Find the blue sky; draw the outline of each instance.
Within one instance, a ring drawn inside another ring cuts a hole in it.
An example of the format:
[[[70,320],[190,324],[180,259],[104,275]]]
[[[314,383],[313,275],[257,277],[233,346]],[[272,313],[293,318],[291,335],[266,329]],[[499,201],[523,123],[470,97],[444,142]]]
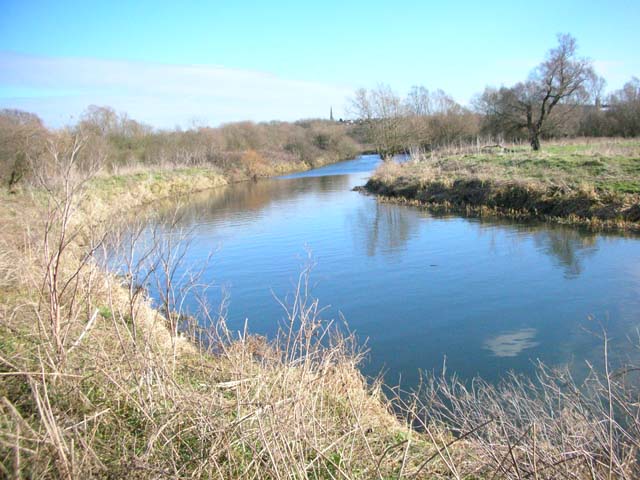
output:
[[[554,45],[557,32],[569,32],[578,39],[580,54],[592,58],[597,70],[607,79],[609,90],[618,88],[633,75],[640,76],[640,1],[630,1],[500,1],[470,2],[390,1],[254,2],[240,1],[164,2],[160,1],[112,2],[69,1],[39,2],[0,0],[0,107],[20,108],[38,113],[49,125],[58,126],[73,122],[88,104],[110,105],[132,117],[159,127],[186,126],[240,120],[287,120],[328,115],[330,105],[338,115],[343,115],[347,97],[357,88],[386,83],[403,95],[413,84],[443,89],[463,104],[487,85],[509,85],[522,79],[543,58],[546,51]]]

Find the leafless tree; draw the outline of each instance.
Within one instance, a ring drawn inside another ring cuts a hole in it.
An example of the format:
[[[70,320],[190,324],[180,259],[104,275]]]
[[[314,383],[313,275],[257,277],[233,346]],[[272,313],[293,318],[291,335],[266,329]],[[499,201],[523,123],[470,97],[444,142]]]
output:
[[[115,132],[117,130],[119,119],[118,115],[114,109],[110,107],[102,106],[90,105],[82,115],[80,124],[85,131],[93,131],[98,134],[105,135]]]
[[[607,84],[606,80],[601,76],[593,72],[593,74],[588,80],[586,86],[587,91],[589,95],[589,101],[596,109],[600,109],[604,100],[606,84]]]
[[[613,125],[614,131],[618,134],[626,137],[630,137],[640,135],[640,79],[633,77],[630,81],[625,84],[623,88],[613,93],[609,99],[610,107],[609,115],[613,121]]]
[[[2,109],[0,113],[0,181],[5,182],[11,189],[29,175],[28,156],[34,157],[42,152],[45,146],[45,129],[40,118],[33,114],[18,110]]]
[[[95,157],[92,165],[85,164],[83,169],[78,168],[78,160],[85,145],[86,138],[80,134],[70,134],[64,131],[48,139],[46,152],[42,155],[29,157],[30,167],[36,180],[36,184],[45,192],[47,205],[43,219],[42,253],[43,275],[41,290],[41,301],[49,326],[43,329],[48,335],[55,352],[55,363],[59,366],[63,364],[67,353],[69,328],[82,313],[81,300],[76,294],[84,271],[104,237],[89,235],[91,227],[77,221],[78,210],[88,182],[96,173],[103,160]],[[89,247],[81,253],[73,247],[80,237],[86,238]],[[65,298],[70,298],[64,308]]]
[[[576,55],[577,46],[575,38],[568,34],[558,34],[558,46],[549,51],[546,58],[530,75],[528,80],[517,84],[511,88],[487,89],[477,104],[482,112],[491,118],[507,132],[512,131],[525,130],[530,144],[533,150],[540,150],[540,139],[552,117],[552,112],[561,111],[565,115],[571,111],[573,107],[583,104],[588,98],[588,84],[596,76],[588,59],[580,58]],[[562,109],[557,107],[564,104]],[[556,116],[555,120],[562,121]]]
[[[406,123],[404,119],[407,113],[406,104],[389,86],[381,85],[369,91],[365,89],[358,89],[351,100],[350,109],[352,114],[366,122],[368,126],[370,140],[375,146],[377,151],[384,157],[389,157],[404,149],[406,137]]]
[[[411,115],[420,116],[427,116],[431,114],[433,110],[431,95],[428,89],[423,86],[413,86],[410,90],[406,102],[408,111]]]

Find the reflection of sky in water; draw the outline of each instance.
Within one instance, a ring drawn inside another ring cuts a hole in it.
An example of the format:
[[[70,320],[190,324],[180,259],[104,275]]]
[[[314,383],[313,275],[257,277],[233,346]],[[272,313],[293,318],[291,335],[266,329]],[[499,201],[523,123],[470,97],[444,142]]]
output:
[[[532,348],[538,346],[539,342],[533,341],[537,333],[536,329],[530,328],[525,328],[518,331],[509,333],[501,334],[487,339],[484,343],[484,348],[492,352],[495,357],[514,357],[520,354],[526,349]]]

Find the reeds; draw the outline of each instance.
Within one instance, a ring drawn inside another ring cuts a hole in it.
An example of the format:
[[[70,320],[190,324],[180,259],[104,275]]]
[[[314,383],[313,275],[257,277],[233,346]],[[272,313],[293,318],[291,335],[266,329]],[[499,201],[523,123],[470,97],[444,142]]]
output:
[[[590,479],[635,479],[640,475],[640,403],[640,386],[637,368],[628,366],[611,372],[607,353],[608,345],[605,335],[603,364],[597,368],[590,366],[588,377],[578,385],[567,368],[552,369],[539,362],[534,378],[512,374],[497,384],[491,384],[478,378],[468,383],[444,374],[427,376],[418,392],[414,392],[402,404],[407,415],[420,430],[448,428],[456,438],[463,439],[473,461],[463,469],[455,467],[459,474],[481,473],[483,478]]]

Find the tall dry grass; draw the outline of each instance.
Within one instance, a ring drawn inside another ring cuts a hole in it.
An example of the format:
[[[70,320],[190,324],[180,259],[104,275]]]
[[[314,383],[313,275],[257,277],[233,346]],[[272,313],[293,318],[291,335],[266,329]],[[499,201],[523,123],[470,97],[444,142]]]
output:
[[[105,245],[105,233],[115,231],[119,224],[111,218],[96,215],[86,196],[90,183],[73,168],[76,142],[52,155],[47,183],[29,207],[35,218],[25,223],[10,214],[7,219],[16,233],[12,240],[24,239],[0,254],[3,311],[0,326],[0,452],[2,476],[17,478],[171,478],[194,477],[237,478],[365,478],[386,476],[399,467],[395,455],[381,455],[397,435],[412,437],[411,431],[393,417],[376,384],[369,386],[356,367],[362,356],[351,337],[321,318],[319,303],[308,296],[308,274],[303,274],[291,303],[283,302],[287,319],[278,336],[270,341],[243,332],[239,337],[226,328],[224,316],[207,307],[204,299],[198,316],[210,326],[202,329],[181,306],[185,279],[192,294],[200,288],[196,274],[180,279],[173,276],[184,255],[186,238],[174,231],[175,222],[143,243],[140,228],[119,238],[121,258],[129,258],[119,276],[108,273],[98,250]],[[143,287],[153,276],[165,286],[162,311],[152,307]],[[12,263],[21,265],[17,273]]]
[[[630,365],[616,371],[611,371],[607,354],[608,342],[605,334],[603,365],[590,367],[590,374],[583,382],[577,383],[567,368],[552,369],[539,362],[534,378],[512,374],[495,385],[478,378],[466,383],[451,375],[428,375],[418,391],[410,393],[402,403],[405,413],[419,429],[428,432],[448,428],[456,438],[465,440],[473,461],[451,466],[451,472],[461,477],[482,473],[482,478],[589,479],[636,479],[640,474],[640,380],[637,366]]]

